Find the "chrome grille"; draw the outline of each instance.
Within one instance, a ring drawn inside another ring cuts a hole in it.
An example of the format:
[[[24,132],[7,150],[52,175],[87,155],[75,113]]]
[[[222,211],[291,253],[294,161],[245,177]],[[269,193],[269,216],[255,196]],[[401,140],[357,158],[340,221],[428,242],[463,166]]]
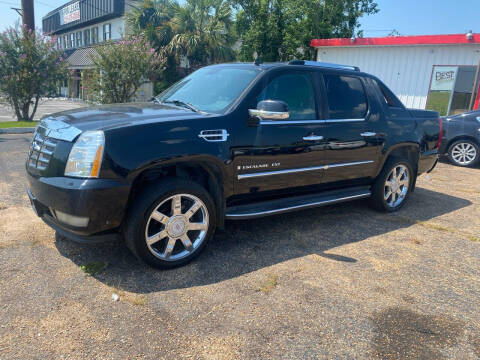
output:
[[[45,136],[46,129],[39,126],[36,131],[33,138],[30,148],[28,161],[29,167],[34,168],[40,170],[45,170],[47,167],[50,161],[58,142],[58,140]]]

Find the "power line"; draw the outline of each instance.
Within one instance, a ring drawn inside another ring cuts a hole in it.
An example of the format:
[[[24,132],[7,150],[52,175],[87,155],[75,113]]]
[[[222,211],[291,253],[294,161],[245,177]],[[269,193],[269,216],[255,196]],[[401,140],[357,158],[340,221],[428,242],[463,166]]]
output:
[[[45,3],[41,1],[36,0],[36,3],[38,3],[45,6],[52,8],[53,8],[57,7],[50,4]]]

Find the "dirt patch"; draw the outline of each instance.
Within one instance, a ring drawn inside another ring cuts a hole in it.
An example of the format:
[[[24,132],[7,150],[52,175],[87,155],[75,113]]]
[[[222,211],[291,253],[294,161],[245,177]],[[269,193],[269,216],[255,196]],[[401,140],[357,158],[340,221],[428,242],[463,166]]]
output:
[[[1,211],[0,216],[0,248],[5,248],[18,246],[25,243],[31,246],[45,246],[54,247],[54,232],[37,217],[31,209],[23,207],[15,206]]]

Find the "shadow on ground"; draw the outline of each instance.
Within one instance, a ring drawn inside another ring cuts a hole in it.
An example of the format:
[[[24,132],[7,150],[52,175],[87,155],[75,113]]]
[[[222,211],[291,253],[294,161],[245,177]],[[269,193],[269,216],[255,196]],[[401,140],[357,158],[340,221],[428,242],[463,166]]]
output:
[[[81,245],[57,236],[56,246],[59,252],[79,266],[94,261],[107,261],[109,265],[103,273],[95,275],[98,280],[109,285],[120,285],[125,290],[136,293],[146,293],[211,284],[232,278],[292,259],[312,254],[316,254],[334,261],[353,263],[356,259],[325,252],[346,244],[358,242],[368,238],[411,226],[416,221],[426,221],[471,205],[470,201],[421,188],[417,188],[404,208],[395,214],[381,214],[370,209],[365,201],[360,201],[248,221],[228,222],[226,231],[220,233],[214,237],[200,257],[192,263],[183,267],[166,271],[155,270],[139,262],[122,243],[95,245]]]

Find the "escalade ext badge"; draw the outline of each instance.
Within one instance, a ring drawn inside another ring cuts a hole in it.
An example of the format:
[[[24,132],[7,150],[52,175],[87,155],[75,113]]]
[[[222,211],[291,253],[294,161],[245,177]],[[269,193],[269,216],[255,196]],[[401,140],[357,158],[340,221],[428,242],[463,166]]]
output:
[[[41,120],[39,124],[37,129],[41,134],[54,139],[68,141],[73,141],[82,131],[79,129],[60,120],[55,120],[50,118],[46,118]]]

